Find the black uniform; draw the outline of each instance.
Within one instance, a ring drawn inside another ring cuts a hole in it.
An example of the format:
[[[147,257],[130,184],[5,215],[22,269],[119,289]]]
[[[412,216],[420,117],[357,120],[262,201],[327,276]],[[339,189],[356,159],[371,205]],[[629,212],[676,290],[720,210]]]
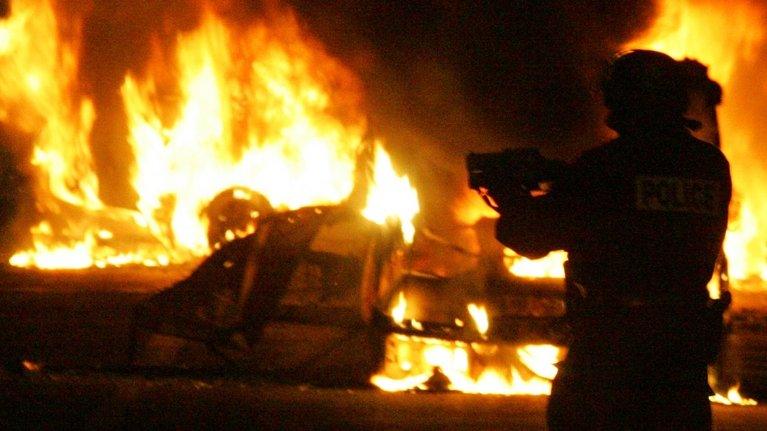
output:
[[[497,239],[522,255],[536,257],[557,249],[567,250],[568,312],[572,319],[573,336],[568,355],[554,383],[549,406],[549,426],[553,429],[658,429],[698,429],[710,427],[707,376],[707,363],[711,358],[710,338],[719,328],[713,327],[706,314],[707,284],[712,274],[726,230],[731,184],[728,162],[720,151],[712,145],[696,139],[680,124],[629,133],[583,154],[573,166],[570,175],[545,196],[519,199],[503,209],[497,225]]]

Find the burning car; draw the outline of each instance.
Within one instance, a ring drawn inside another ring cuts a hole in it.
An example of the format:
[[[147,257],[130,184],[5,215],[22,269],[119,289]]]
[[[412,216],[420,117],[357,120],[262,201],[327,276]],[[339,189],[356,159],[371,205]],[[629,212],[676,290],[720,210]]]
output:
[[[519,288],[510,290],[508,280],[492,279],[479,263],[481,257],[437,241],[433,235],[405,245],[398,224],[378,226],[345,206],[307,208],[263,217],[253,234],[227,243],[205,260],[190,276],[138,306],[135,323],[136,363],[185,367],[227,365],[284,379],[334,385],[365,384],[370,380],[379,387],[392,390],[403,385],[425,389],[460,389],[473,392],[494,391],[513,393],[535,379],[540,393],[547,393],[547,379],[552,379],[560,349],[539,345],[562,339],[562,327],[557,327],[562,310],[561,289]],[[440,259],[450,259],[464,268],[447,275],[429,271],[424,250],[441,251]]]

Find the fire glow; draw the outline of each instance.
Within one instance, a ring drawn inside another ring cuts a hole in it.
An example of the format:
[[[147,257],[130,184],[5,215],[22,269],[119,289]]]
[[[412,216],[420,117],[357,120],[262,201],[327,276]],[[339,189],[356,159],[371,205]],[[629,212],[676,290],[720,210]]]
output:
[[[449,390],[470,393],[512,395],[524,394],[529,395],[549,395],[551,387],[551,378],[535,374],[537,369],[553,367],[561,350],[554,346],[541,345],[512,346],[481,343],[471,343],[432,338],[391,334],[386,341],[386,355],[387,361],[381,373],[372,377],[371,382],[380,389],[391,392],[411,390]],[[434,376],[445,376],[438,383],[434,383]],[[487,360],[496,361],[495,365],[485,365]]]
[[[764,166],[755,165],[755,160],[763,160],[757,152],[759,145],[757,138],[763,118],[755,112],[748,112],[756,105],[767,99],[767,87],[753,84],[764,81],[764,69],[760,64],[760,51],[766,43],[764,25],[767,13],[760,4],[746,1],[722,2],[688,0],[663,2],[654,25],[643,35],[626,45],[626,49],[635,48],[655,49],[678,59],[693,58],[708,66],[711,77],[723,87],[724,100],[719,112],[722,149],[730,161],[734,186],[734,195],[730,222],[724,246],[728,260],[731,286],[735,289],[748,290],[764,290],[767,273],[767,202],[761,189],[767,178]],[[762,75],[745,77],[737,73],[741,70],[758,71]]]
[[[766,169],[754,162],[763,158],[759,153],[759,136],[763,135],[761,114],[767,95],[767,87],[752,84],[764,81],[764,68],[759,65],[767,35],[764,29],[767,13],[761,4],[745,1],[726,2],[720,1],[660,1],[658,13],[653,25],[638,38],[624,45],[624,49],[652,49],[666,53],[677,59],[692,58],[709,67],[709,75],[723,87],[724,101],[719,110],[719,128],[723,150],[731,163],[734,186],[734,195],[730,221],[724,247],[727,256],[730,285],[735,290],[764,290],[767,286],[767,202],[760,190],[767,180]],[[555,252],[535,262],[520,258],[507,250],[507,263],[511,274],[520,277],[563,277],[564,273],[558,265],[567,257]],[[737,74],[741,70],[748,71],[749,77]]]
[[[415,234],[415,228],[413,224],[413,220],[420,210],[417,193],[406,176],[398,176],[394,169],[390,158],[381,145],[377,144],[375,150],[374,168],[367,198],[367,205],[362,213],[364,217],[380,225],[393,222],[400,225],[405,243],[412,244]]]
[[[529,259],[518,255],[509,248],[504,249],[504,261],[509,270],[509,272],[515,276],[523,278],[564,278],[564,263],[567,258],[567,253],[562,251],[555,251],[540,259]]]

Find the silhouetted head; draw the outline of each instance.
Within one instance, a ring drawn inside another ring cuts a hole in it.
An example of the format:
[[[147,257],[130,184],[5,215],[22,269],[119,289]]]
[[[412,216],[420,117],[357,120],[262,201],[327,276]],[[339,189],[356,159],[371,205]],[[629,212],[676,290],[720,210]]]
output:
[[[655,126],[685,124],[684,114],[687,109],[689,101],[685,76],[681,70],[680,63],[664,53],[647,50],[633,50],[618,55],[611,63],[605,73],[601,84],[605,106],[610,110],[607,125],[620,133],[627,127],[651,127]]]

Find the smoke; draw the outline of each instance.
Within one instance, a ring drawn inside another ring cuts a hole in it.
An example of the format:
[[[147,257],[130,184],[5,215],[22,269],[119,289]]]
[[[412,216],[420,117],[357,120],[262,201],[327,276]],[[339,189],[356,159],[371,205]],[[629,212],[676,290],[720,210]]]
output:
[[[291,2],[315,34],[360,75],[366,87],[367,107],[373,133],[383,134],[396,164],[411,176],[421,195],[423,222],[432,228],[451,223],[476,221],[468,207],[483,207],[467,188],[463,160],[469,151],[496,151],[507,147],[538,146],[548,155],[568,159],[599,142],[602,130],[599,95],[595,87],[601,69],[620,46],[648,25],[654,13],[654,3],[647,1],[612,2],[526,1],[509,2],[393,1],[336,1],[331,5],[305,0]]]

